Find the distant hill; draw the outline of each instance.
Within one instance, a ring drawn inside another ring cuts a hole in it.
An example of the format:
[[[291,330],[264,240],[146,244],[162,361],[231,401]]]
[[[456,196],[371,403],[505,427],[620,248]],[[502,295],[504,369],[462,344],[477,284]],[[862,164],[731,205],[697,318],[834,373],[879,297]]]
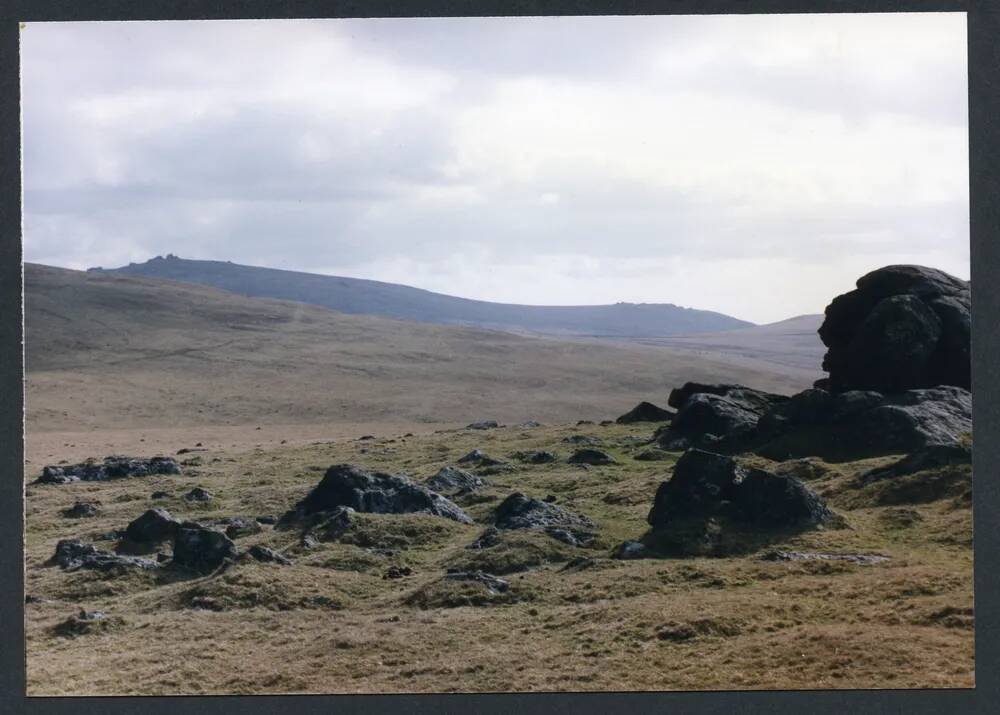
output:
[[[476,326],[518,332],[553,335],[624,338],[639,338],[720,331],[752,326],[749,322],[715,312],[681,307],[671,304],[644,304],[622,303],[592,306],[538,306],[497,303],[460,298],[402,285],[362,279],[332,276],[241,265],[228,262],[189,260],[169,255],[114,269],[93,269],[89,271],[151,277],[210,286],[246,296],[290,300],[326,307],[345,313],[376,315],[405,320],[443,324]]]
[[[739,382],[762,389],[790,393],[807,387],[816,376],[809,372],[723,354],[695,355],[688,350],[638,345],[628,341],[531,337],[473,327],[446,326],[366,315],[350,315],[297,302],[245,297],[208,287],[117,273],[83,272],[25,264],[25,300],[28,426],[33,431],[260,424],[465,423],[480,419],[570,422],[617,417],[643,400],[664,404],[671,389],[689,380]]]
[[[703,333],[692,335],[675,335],[661,338],[636,340],[642,343],[716,354],[739,356],[786,366],[819,372],[826,348],[820,339],[817,331],[824,318],[823,314],[807,314],[769,324],[724,331]]]

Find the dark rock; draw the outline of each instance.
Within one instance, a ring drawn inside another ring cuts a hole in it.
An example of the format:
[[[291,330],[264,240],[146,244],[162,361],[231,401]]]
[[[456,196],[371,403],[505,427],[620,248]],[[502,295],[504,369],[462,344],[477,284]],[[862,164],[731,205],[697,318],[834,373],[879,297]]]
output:
[[[107,457],[101,462],[90,460],[79,464],[60,466],[49,465],[43,468],[42,474],[36,482],[40,483],[64,484],[75,481],[97,481],[162,474],[180,474],[181,470],[174,459],[169,457],[135,458],[113,455]]]
[[[151,494],[150,499],[157,500],[171,498],[172,496],[171,494],[165,491],[156,491]]]
[[[262,545],[255,545],[248,549],[247,554],[252,558],[260,562],[271,563],[277,563],[283,565],[291,565],[292,561],[280,553]]]
[[[373,435],[364,435],[360,437],[355,441],[369,441],[374,440],[377,438]]]
[[[185,494],[184,499],[190,501],[197,501],[204,502],[212,500],[214,498],[212,494],[206,490],[200,487],[195,487],[186,494]]]
[[[598,564],[597,560],[592,557],[587,557],[581,556],[573,559],[566,563],[560,570],[560,572],[579,572],[593,567]]]
[[[384,513],[426,513],[451,519],[464,523],[472,523],[471,518],[452,502],[424,486],[416,484],[404,476],[370,472],[352,465],[336,465],[329,468],[322,480],[298,505],[295,511],[298,515],[305,516],[333,510],[341,506],[350,507],[359,512]]]
[[[504,465],[504,462],[490,457],[479,449],[475,449],[457,460],[457,464],[473,464],[479,466],[499,466]]]
[[[112,622],[103,611],[88,611],[82,608],[79,613],[59,623],[53,628],[53,632],[58,636],[71,638],[101,632]]]
[[[686,401],[673,420],[668,431],[661,435],[659,445],[666,449],[676,449],[676,437],[684,438],[696,444],[704,441],[706,436],[725,437],[741,437],[751,435],[756,426],[761,414],[750,410],[724,397],[706,393],[698,393],[693,395]]]
[[[153,561],[144,558],[120,555],[98,549],[94,546],[75,539],[58,541],[54,556],[49,561],[49,565],[57,565],[64,570],[73,571],[80,569],[86,569],[118,573],[131,569],[151,570],[157,568],[157,564]]]
[[[276,524],[278,520],[276,516],[272,515],[262,515],[255,518],[257,522],[261,524],[272,525]]]
[[[482,421],[474,422],[466,426],[465,429],[472,430],[481,430],[494,429],[499,427],[498,422],[491,420]]]
[[[549,494],[543,500],[547,503],[553,503],[557,501],[557,497],[553,495]]]
[[[445,466],[426,482],[427,486],[439,492],[469,492],[477,490],[485,486],[486,482],[479,477],[463,470],[449,466]]]
[[[397,579],[412,575],[412,569],[408,567],[391,566],[382,577],[386,579]]]
[[[100,502],[84,502],[76,501],[73,506],[63,511],[63,515],[68,518],[83,518],[94,517],[100,513]]]
[[[643,401],[630,411],[617,418],[616,422],[619,424],[630,424],[640,422],[659,422],[670,421],[673,417],[675,413],[671,411],[661,408],[649,402]]]
[[[528,420],[516,424],[515,426],[521,428],[537,428],[543,426],[539,422],[532,420]]]
[[[557,459],[556,455],[548,451],[537,451],[532,451],[516,452],[513,456],[516,460],[532,464],[543,464],[555,462]]]
[[[190,453],[195,452],[203,452],[207,450],[198,448],[182,448],[177,450],[176,454],[181,455]]]
[[[746,410],[760,414],[788,398],[784,396],[760,391],[737,384],[708,384],[689,382],[680,387],[672,390],[668,400],[668,406],[680,410],[694,394],[707,394],[726,398]]]
[[[911,454],[889,465],[869,470],[859,476],[859,481],[863,484],[914,474],[918,472],[933,469],[937,469],[955,464],[971,464],[971,446],[963,444],[947,444],[927,447]]]
[[[554,538],[576,546],[589,544],[594,540],[595,525],[590,519],[582,515],[572,513],[556,505],[515,492],[506,498],[495,510],[495,526],[499,529],[538,529],[543,530]]]
[[[509,582],[492,575],[479,571],[468,572],[456,571],[445,574],[445,580],[466,581],[474,581],[483,584],[491,593],[502,593],[507,591],[509,587]]]
[[[819,335],[828,348],[822,367],[830,374],[825,386],[835,393],[855,389],[893,393],[945,384],[970,389],[970,320],[971,298],[968,283],[938,270],[920,266],[894,265],[874,271],[857,280],[857,289],[836,297],[827,307]]]
[[[766,529],[814,526],[834,517],[821,498],[794,477],[773,474],[763,470],[743,467],[730,457],[692,448],[677,462],[670,480],[661,484],[657,491],[647,520],[654,529],[667,527],[680,520],[696,518],[724,517],[740,523]]]
[[[615,460],[607,453],[597,449],[583,448],[575,451],[567,460],[568,463],[573,464],[602,465],[614,464]]]
[[[178,566],[191,569],[203,574],[211,573],[227,562],[234,560],[238,554],[235,544],[222,532],[203,527],[191,527],[183,526],[178,529],[174,538],[173,555],[173,563]]]
[[[124,536],[129,541],[141,543],[153,543],[165,540],[173,537],[180,526],[180,522],[172,517],[169,512],[161,508],[157,508],[148,510],[131,522],[125,529]]]
[[[593,421],[589,420],[579,420],[576,424],[577,426],[586,425],[593,425],[594,423]]]

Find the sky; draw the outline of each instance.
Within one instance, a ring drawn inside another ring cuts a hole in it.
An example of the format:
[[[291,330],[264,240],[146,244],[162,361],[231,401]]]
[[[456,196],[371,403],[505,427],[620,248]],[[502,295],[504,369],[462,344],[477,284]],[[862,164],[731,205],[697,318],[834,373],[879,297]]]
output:
[[[870,269],[893,263],[918,263],[969,278],[967,83],[965,14],[901,14],[56,23],[27,23],[21,33],[25,260],[70,268],[114,267],[172,253],[184,258],[208,259],[396,282],[463,297],[528,304],[676,303],[763,323],[818,311]]]

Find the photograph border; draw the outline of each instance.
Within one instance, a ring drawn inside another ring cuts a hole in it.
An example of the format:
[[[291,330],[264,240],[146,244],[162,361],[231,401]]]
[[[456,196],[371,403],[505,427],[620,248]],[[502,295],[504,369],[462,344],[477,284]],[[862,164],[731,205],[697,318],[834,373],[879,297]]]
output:
[[[1000,565],[1000,440],[984,438],[1000,434],[1000,279],[1000,161],[1000,4],[993,0],[645,0],[555,0],[551,1],[385,0],[340,2],[260,0],[68,2],[64,0],[18,0],[0,5],[0,249],[0,596],[0,711],[16,713],[177,713],[272,713],[279,707],[289,713],[378,713],[513,712],[580,715],[609,712],[787,713],[900,712],[913,713],[994,712],[1000,700],[1000,611],[997,600]],[[490,694],[176,696],[94,697],[26,697],[23,528],[24,510],[24,359],[19,56],[19,23],[46,21],[243,19],[456,16],[830,13],[834,12],[968,12],[971,265],[973,418],[976,433],[973,488],[976,688],[959,690],[864,690]]]

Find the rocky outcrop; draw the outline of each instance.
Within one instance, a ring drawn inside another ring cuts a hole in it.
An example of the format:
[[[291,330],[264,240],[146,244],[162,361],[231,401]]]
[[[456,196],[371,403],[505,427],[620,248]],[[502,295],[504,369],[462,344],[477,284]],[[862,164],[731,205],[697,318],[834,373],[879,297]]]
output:
[[[955,465],[971,463],[971,447],[963,444],[936,445],[919,450],[889,465],[869,470],[859,476],[860,484],[867,484],[878,481],[911,475],[923,471]]]
[[[752,438],[759,420],[769,410],[789,399],[784,396],[768,393],[733,384],[708,385],[697,383],[686,383],[683,387],[673,390],[668,403],[679,409],[669,426],[659,429],[655,437],[662,449],[677,450],[717,443],[721,440],[737,441]]]
[[[424,486],[417,484],[403,476],[368,471],[352,465],[343,464],[330,467],[321,481],[297,506],[294,512],[294,516],[307,516],[336,509],[340,507],[349,507],[359,512],[394,514],[409,513],[424,513],[451,519],[463,523],[472,523],[472,519],[455,504]]]
[[[583,546],[592,542],[595,535],[595,525],[590,519],[583,515],[572,513],[554,504],[534,498],[530,498],[519,492],[515,492],[506,498],[495,510],[495,528],[500,529],[536,529],[543,530],[550,536],[573,546]]]
[[[971,394],[963,388],[948,386],[927,389],[909,390],[892,396],[870,391],[854,391],[832,393],[819,389],[807,390],[773,409],[761,419],[758,428],[760,443],[756,452],[775,459],[814,455],[865,456],[911,452],[934,446],[960,446],[972,431],[972,409]]]
[[[856,289],[836,297],[826,309],[819,335],[828,349],[822,366],[830,375],[816,385],[831,391],[866,390],[889,393],[946,385],[971,389],[970,363],[971,299],[969,283],[936,269],[910,265],[892,265],[869,273],[858,280]]]
[[[670,421],[673,417],[675,413],[671,411],[661,408],[647,401],[642,401],[636,407],[616,419],[617,424],[631,424],[639,422],[661,422]]]
[[[677,462],[670,480],[662,483],[657,491],[647,519],[653,529],[671,527],[677,520],[719,518],[763,529],[780,529],[817,526],[833,516],[821,498],[797,479],[786,475],[778,475],[759,469],[743,467],[730,457],[692,448]]]
[[[136,458],[114,455],[106,457],[103,461],[89,460],[85,462],[71,465],[52,465],[44,467],[37,483],[63,484],[78,481],[102,481],[132,477],[139,477],[160,474],[180,474],[181,470],[175,460],[169,457]]]

